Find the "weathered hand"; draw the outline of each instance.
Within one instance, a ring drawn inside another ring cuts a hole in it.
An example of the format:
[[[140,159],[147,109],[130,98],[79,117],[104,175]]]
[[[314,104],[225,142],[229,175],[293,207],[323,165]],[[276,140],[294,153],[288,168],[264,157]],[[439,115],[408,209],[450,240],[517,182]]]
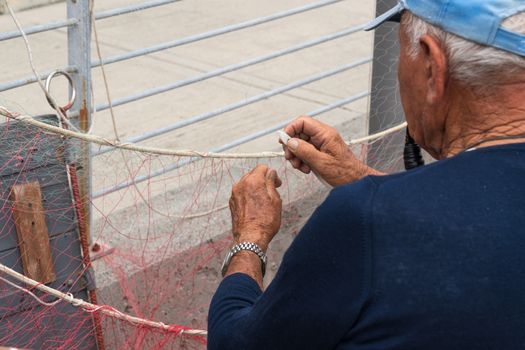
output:
[[[232,195],[229,203],[232,216],[232,227],[234,239],[237,243],[245,241],[256,243],[266,252],[268,245],[275,235],[279,230],[281,224],[282,202],[279,194],[276,189],[281,186],[281,181],[278,177],[276,171],[270,169],[266,166],[259,165],[233,186]]]
[[[290,161],[293,167],[307,174],[313,171],[321,177],[328,183],[333,186],[338,186],[356,181],[368,175],[381,175],[383,174],[367,166],[356,158],[337,131],[337,130],[312,118],[303,116],[296,119],[285,128],[285,132],[292,137],[283,148],[285,152],[285,158]]]

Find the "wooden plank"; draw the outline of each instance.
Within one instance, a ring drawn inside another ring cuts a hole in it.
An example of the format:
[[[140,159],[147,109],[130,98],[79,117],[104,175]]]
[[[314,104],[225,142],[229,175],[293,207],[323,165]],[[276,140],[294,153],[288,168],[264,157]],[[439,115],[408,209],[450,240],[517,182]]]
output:
[[[40,186],[38,182],[29,183],[13,186],[11,193],[11,199],[13,203],[13,216],[16,228],[21,258],[25,276],[45,284],[55,281],[56,277],[50,247],[49,238],[42,201],[42,196]]]

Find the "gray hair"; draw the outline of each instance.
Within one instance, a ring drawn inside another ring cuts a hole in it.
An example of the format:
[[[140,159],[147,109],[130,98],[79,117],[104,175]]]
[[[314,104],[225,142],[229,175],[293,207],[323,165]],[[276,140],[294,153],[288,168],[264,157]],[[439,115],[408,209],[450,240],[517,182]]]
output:
[[[449,68],[451,76],[458,81],[470,87],[486,89],[495,84],[514,82],[518,76],[525,77],[525,57],[472,42],[450,33],[446,32],[439,28],[426,22],[409,12],[403,18],[406,33],[410,39],[409,55],[415,59],[420,49],[419,41],[421,37],[428,34],[436,38],[443,44],[449,59]],[[525,34],[525,13],[521,13],[508,19],[503,23],[503,27],[516,33]]]

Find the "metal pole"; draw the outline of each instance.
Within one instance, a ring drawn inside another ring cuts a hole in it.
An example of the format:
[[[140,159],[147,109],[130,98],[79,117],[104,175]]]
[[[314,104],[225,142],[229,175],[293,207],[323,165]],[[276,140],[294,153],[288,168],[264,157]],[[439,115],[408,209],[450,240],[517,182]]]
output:
[[[73,19],[62,20],[58,21],[51,22],[41,25],[37,25],[29,27],[23,28],[25,34],[30,35],[52,30],[68,26],[72,26],[77,24],[77,20],[73,18]],[[23,35],[17,30],[15,31],[5,32],[0,34],[0,41],[4,41],[20,37]]]
[[[141,3],[119,8],[114,9],[101,12],[95,14],[95,19],[100,20],[117,16],[128,14],[134,12],[141,11],[160,6],[166,5],[177,2],[181,1],[183,0],[154,0],[147,2]]]
[[[79,116],[71,119],[72,124],[83,131],[88,131],[91,123],[91,108],[92,104],[91,95],[91,27],[90,0],[67,0],[67,10],[68,18],[74,18],[78,20],[78,24],[75,26],[68,27],[68,54],[69,66],[76,67],[77,71],[73,75],[74,84],[77,94],[77,98],[72,109],[73,114]],[[90,232],[91,210],[90,206],[91,182],[90,145],[86,143],[82,143],[80,147],[79,158],[78,160],[82,167],[79,171],[80,190],[83,200],[83,208],[86,220],[88,233]]]
[[[91,22],[89,5],[90,1],[78,0],[67,0],[67,11],[68,17],[77,19],[78,24],[75,26],[68,27],[68,61],[70,67],[77,67],[77,72],[73,76],[78,97],[73,107],[74,111],[84,114],[84,119],[90,117],[91,109],[91,65],[90,61],[91,55]],[[83,128],[82,122],[78,120],[79,126]]]
[[[72,108],[72,112],[77,112],[79,116],[69,119],[74,126],[83,131],[88,131],[91,123],[91,108],[92,104],[91,97],[91,29],[92,25],[91,18],[91,10],[92,0],[67,0],[67,12],[68,18],[74,18],[78,20],[78,24],[68,28],[68,66],[76,67],[77,71],[73,75],[73,82],[77,94],[77,98]],[[75,198],[75,202],[81,201],[78,216],[79,224],[79,233],[82,244],[82,253],[87,269],[86,274],[93,273],[89,264],[89,247],[91,223],[92,218],[91,211],[91,144],[82,141],[78,148],[78,152],[73,164],[74,174],[70,171],[70,176],[74,175],[78,187],[73,185],[73,190],[77,189],[80,198]],[[99,315],[94,313],[93,318],[94,333],[96,340],[93,345],[93,349],[103,350],[105,348]],[[89,289],[88,294],[91,302],[96,303],[96,289]],[[70,149],[78,147],[71,142],[67,145]]]
[[[5,83],[0,84],[0,92],[6,91],[12,89],[28,85],[36,82],[39,80],[44,80],[54,71],[57,69],[52,70],[48,70],[43,72],[40,72],[40,76],[38,78],[33,74],[20,79],[19,79]],[[58,70],[64,71],[68,73],[76,73],[76,67],[65,67]]]

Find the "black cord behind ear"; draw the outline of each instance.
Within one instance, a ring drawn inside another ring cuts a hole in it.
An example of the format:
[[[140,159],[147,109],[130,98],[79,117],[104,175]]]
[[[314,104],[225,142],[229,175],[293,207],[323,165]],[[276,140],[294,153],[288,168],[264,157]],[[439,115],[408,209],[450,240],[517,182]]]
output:
[[[404,158],[405,170],[409,170],[425,165],[425,163],[421,153],[421,149],[419,145],[415,143],[412,137],[411,137],[407,127],[405,144],[404,151]]]

